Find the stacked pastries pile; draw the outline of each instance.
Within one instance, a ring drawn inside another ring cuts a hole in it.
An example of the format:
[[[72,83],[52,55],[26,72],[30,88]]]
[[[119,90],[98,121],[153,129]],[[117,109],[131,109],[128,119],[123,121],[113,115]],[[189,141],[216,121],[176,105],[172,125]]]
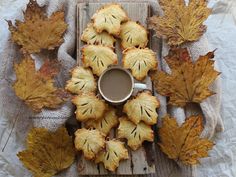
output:
[[[155,54],[152,50],[145,48],[148,42],[148,37],[147,30],[138,23],[130,20],[121,6],[113,3],[102,7],[92,16],[92,21],[83,32],[81,38],[87,45],[82,48],[82,58],[83,66],[76,66],[72,71],[72,78],[67,82],[66,89],[75,95],[71,101],[76,105],[76,117],[78,121],[83,122],[85,128],[79,129],[75,132],[75,146],[77,150],[82,151],[85,158],[89,160],[93,160],[97,163],[103,162],[106,169],[114,172],[118,166],[120,160],[129,158],[128,151],[121,139],[126,139],[128,145],[132,150],[136,150],[142,145],[143,141],[148,141],[152,142],[154,138],[151,126],[156,124],[158,116],[156,110],[159,106],[159,101],[147,91],[139,93],[135,98],[128,100],[123,107],[124,116],[118,117],[115,109],[100,98],[96,97],[97,87],[97,79],[105,69],[107,69],[110,65],[114,65],[118,63],[118,59],[114,49],[114,45],[116,38],[120,38],[123,51],[123,60],[122,58],[123,67],[131,70],[133,77],[141,81],[147,76],[149,70],[155,70],[157,66],[157,62]],[[113,127],[118,127],[116,135],[116,138],[109,140],[107,137]]]

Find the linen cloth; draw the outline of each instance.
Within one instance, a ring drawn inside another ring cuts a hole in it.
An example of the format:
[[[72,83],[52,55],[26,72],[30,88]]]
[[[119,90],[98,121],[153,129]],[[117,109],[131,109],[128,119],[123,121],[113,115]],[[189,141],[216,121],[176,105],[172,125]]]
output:
[[[220,110],[219,105],[220,101],[216,101],[216,106],[211,101],[211,106],[217,115],[213,120],[205,123],[209,125],[204,131],[203,136],[212,137],[215,135],[215,130],[222,130],[221,116],[223,117],[226,131],[223,133],[218,133],[214,138],[216,145],[210,153],[210,157],[201,160],[201,165],[191,168],[180,165],[180,169],[177,165],[173,170],[165,166],[165,161],[169,162],[163,154],[157,152],[159,161],[157,162],[157,176],[163,177],[170,176],[176,177],[191,176],[203,177],[208,176],[212,177],[231,176],[236,176],[234,169],[236,148],[235,150],[235,139],[234,135],[236,135],[235,124],[233,117],[234,110],[236,110],[235,99],[233,89],[236,83],[233,76],[236,72],[234,59],[236,55],[236,47],[233,45],[236,39],[234,19],[229,12],[233,12],[235,5],[233,1],[211,1],[209,5],[214,6],[214,13],[207,22],[208,30],[205,37],[202,38],[198,46],[205,45],[197,52],[191,52],[194,59],[199,54],[203,55],[211,49],[219,48],[216,52],[216,59],[222,72],[222,85],[223,89],[222,93],[223,103]],[[27,132],[32,126],[43,126],[52,129],[54,129],[65,122],[73,113],[72,105],[68,102],[60,110],[54,111],[44,110],[41,114],[35,115],[18,99],[15,96],[12,90],[11,85],[15,78],[12,68],[13,61],[19,61],[18,47],[13,44],[9,41],[10,35],[7,28],[7,24],[3,19],[11,20],[23,18],[21,10],[26,8],[27,0],[1,0],[0,3],[0,81],[0,113],[1,117],[0,122],[0,144],[2,149],[13,125],[14,120],[17,120],[10,139],[4,151],[0,155],[0,176],[30,176],[30,173],[22,166],[15,154],[24,148],[24,143]],[[66,12],[66,22],[70,25],[65,36],[65,41],[59,49],[58,54],[58,60],[62,63],[63,71],[57,79],[59,85],[63,86],[68,77],[68,70],[75,64],[75,60],[71,56],[73,55],[75,44],[75,8],[76,2],[72,0],[57,0],[51,1],[43,0],[39,0],[40,5],[44,4],[48,5],[47,11],[49,16],[54,11],[63,7]],[[59,176],[78,176],[76,170],[75,164]],[[173,109],[172,113],[178,118],[179,123],[183,122],[185,117],[182,110],[177,109]],[[156,13],[158,9],[156,2],[152,0],[151,3]],[[40,119],[40,117],[58,117],[60,119]],[[166,110],[163,106],[160,111],[160,115],[165,114]],[[164,63],[161,65],[163,70],[169,70]],[[34,56],[38,62],[40,66],[40,56]],[[161,171],[162,167],[170,169],[171,173],[166,170]],[[164,44],[163,53],[164,57],[166,48]],[[160,97],[163,104],[166,98]],[[206,45],[208,39],[211,47]],[[213,99],[219,99],[219,94]],[[163,157],[166,160],[160,161]],[[188,46],[190,51],[192,46]],[[213,88],[219,89],[219,86]],[[160,63],[164,62],[161,59]]]

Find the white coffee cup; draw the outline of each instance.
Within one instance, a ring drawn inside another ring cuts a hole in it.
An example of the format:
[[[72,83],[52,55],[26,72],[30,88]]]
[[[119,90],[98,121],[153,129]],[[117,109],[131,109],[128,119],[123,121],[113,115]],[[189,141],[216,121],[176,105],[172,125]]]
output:
[[[129,99],[135,89],[137,89],[142,90],[147,89],[147,85],[142,83],[135,83],[133,77],[129,71],[119,66],[112,66],[107,69],[103,72],[99,78],[98,82],[98,86],[99,92],[104,99],[114,105],[118,105],[123,103],[124,102],[128,99]]]

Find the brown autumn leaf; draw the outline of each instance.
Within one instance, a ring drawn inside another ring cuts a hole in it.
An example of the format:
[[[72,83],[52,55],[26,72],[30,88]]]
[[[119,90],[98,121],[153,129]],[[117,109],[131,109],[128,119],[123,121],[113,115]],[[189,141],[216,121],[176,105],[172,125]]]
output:
[[[33,110],[37,112],[41,111],[41,109],[45,107],[48,108],[56,108],[65,101],[66,95],[64,91],[55,87],[53,78],[58,72],[58,64],[54,61],[46,60],[40,69],[36,71],[34,60],[29,56],[25,56],[19,64],[14,63],[14,68],[16,75],[17,79],[13,85],[14,90],[16,95],[22,100]]]
[[[53,132],[51,132],[44,128],[35,128],[31,129],[28,135],[27,140],[26,149],[18,153],[17,156],[27,169],[31,171],[35,177],[50,177],[67,168],[72,164],[75,158],[75,149],[73,143],[72,137],[69,136],[66,129],[62,127]]]
[[[206,0],[191,0],[187,6],[184,0],[160,0],[160,4],[164,12],[164,16],[154,16],[149,19],[149,24],[150,28],[155,30],[157,35],[166,39],[169,45],[179,45],[186,42],[190,42],[198,40],[203,34],[206,30],[206,26],[202,24],[208,17],[211,13],[211,9],[207,8],[207,4]]]
[[[209,87],[214,81],[220,73],[214,69],[214,60],[211,59],[214,58],[214,52],[209,52],[204,56],[200,56],[197,61],[193,62],[192,63],[191,58],[186,48],[182,49],[171,49],[168,55],[165,59],[169,66],[171,70],[171,75],[159,70],[151,73],[151,78],[154,83],[155,89],[162,95],[170,97],[169,104],[182,107],[186,105],[186,103],[191,102],[199,103],[203,100],[215,93],[210,90]]]
[[[209,139],[200,138],[200,135],[203,129],[203,121],[202,116],[191,116],[186,119],[184,123],[180,127],[177,123],[175,118],[172,118],[167,115],[162,119],[162,126],[159,130],[160,143],[159,144],[162,150],[169,158],[174,160],[179,161],[187,165],[193,165],[199,163],[199,158],[208,157],[208,151],[212,149],[214,143],[208,140]]]
[[[22,47],[21,50],[25,53],[37,53],[44,49],[52,50],[61,45],[63,41],[63,35],[67,29],[67,25],[64,20],[64,11],[59,11],[55,12],[49,17],[47,17],[45,11],[45,7],[40,7],[35,0],[30,0],[24,13],[24,22],[16,20],[14,27],[11,21],[8,21],[10,31],[12,36],[11,37],[13,41]]]

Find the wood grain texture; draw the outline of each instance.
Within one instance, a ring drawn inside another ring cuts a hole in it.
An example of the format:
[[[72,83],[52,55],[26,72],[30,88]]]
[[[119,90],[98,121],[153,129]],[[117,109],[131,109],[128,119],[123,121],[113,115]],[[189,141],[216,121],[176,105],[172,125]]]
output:
[[[154,143],[149,143],[144,147],[146,148],[142,147],[136,151],[131,151],[129,148],[129,154],[130,158],[129,160],[121,161],[120,165],[115,173],[111,173],[104,169],[103,164],[97,165],[85,159],[81,155],[78,161],[78,170],[80,175],[108,175],[108,176],[112,175],[116,175],[123,176],[121,175],[144,174],[150,174],[155,173],[155,160],[153,154],[155,154]],[[77,25],[77,60],[79,65],[82,65],[81,56],[81,48],[85,45],[80,39],[81,34],[86,27],[90,20],[92,16],[96,11],[99,8],[106,3],[79,3],[77,9],[77,18],[78,16]],[[135,21],[139,21],[143,26],[147,27],[147,19],[150,15],[150,7],[148,3],[128,3],[126,2],[121,4],[127,12],[130,18]],[[116,43],[116,52],[118,56],[119,60],[119,64],[121,64],[122,52],[120,48],[120,44],[119,39]],[[147,85],[147,89],[152,90],[152,82],[148,76],[143,82]],[[115,137],[115,133],[114,131],[110,133],[110,138]],[[135,89],[134,95],[141,90]]]

